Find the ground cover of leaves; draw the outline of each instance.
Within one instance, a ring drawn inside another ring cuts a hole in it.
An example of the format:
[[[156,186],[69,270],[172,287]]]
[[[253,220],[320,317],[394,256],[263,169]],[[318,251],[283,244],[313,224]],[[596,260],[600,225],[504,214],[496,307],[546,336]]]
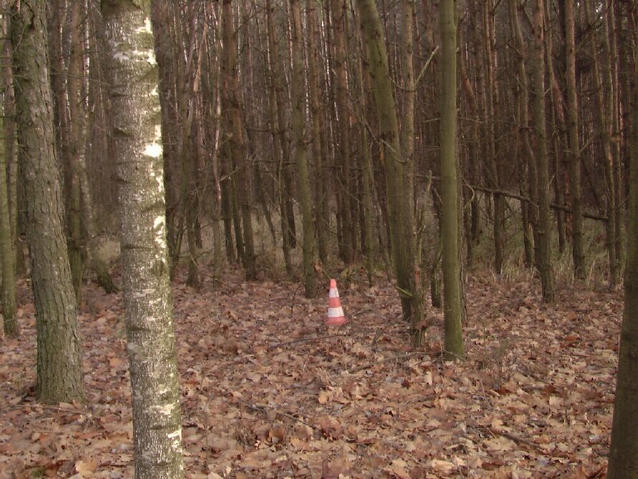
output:
[[[303,299],[302,290],[296,283],[244,282],[237,276],[227,276],[220,282],[206,282],[199,293],[178,282],[174,284],[175,315],[181,376],[186,476],[192,478],[413,478],[477,477],[498,478],[553,477],[591,478],[604,476],[612,410],[618,334],[623,310],[620,292],[590,291],[563,286],[555,305],[541,305],[537,285],[502,281],[482,274],[471,278],[467,288],[466,361],[452,364],[441,359],[442,314],[431,308],[427,343],[423,350],[411,350],[395,289],[383,282],[373,286],[340,283],[341,300],[350,323],[340,328],[326,328],[327,290],[314,300]],[[24,329],[21,337],[0,342],[0,478],[62,477],[132,478],[132,433],[125,336],[119,295],[106,295],[89,285],[80,319],[83,333],[87,404],[40,405],[33,400],[35,352],[34,311],[24,287],[19,315]]]

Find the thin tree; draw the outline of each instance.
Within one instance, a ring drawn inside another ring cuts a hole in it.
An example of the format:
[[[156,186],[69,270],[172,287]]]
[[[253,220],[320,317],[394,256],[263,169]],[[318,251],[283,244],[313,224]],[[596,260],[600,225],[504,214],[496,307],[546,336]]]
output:
[[[567,113],[569,148],[570,191],[572,212],[572,252],[575,278],[584,279],[583,225],[582,206],[581,171],[581,162],[579,138],[579,128],[578,97],[576,77],[576,53],[575,30],[575,0],[564,0],[565,41],[565,63],[566,79]]]
[[[406,192],[410,199],[410,205],[414,206],[414,149],[415,123],[414,119],[416,92],[414,69],[414,28],[415,4],[414,0],[401,0],[400,11],[401,36],[400,34],[402,78],[404,90],[401,96],[402,101],[401,144],[404,159],[407,163],[407,177]]]
[[[279,185],[279,197],[280,221],[282,232],[282,249],[287,273],[292,276],[293,272],[290,252],[296,245],[296,228],[292,200],[292,181],[289,164],[290,151],[286,133],[287,131],[284,101],[286,95],[284,90],[285,80],[282,70],[278,41],[275,32],[275,18],[272,0],[266,0],[266,16],[268,43],[268,61],[270,100],[270,121],[272,125],[273,149],[273,155],[277,166]]]
[[[318,254],[320,260],[325,263],[328,259],[329,229],[329,215],[327,191],[327,171],[325,158],[327,158],[325,146],[322,142],[322,131],[324,127],[324,103],[320,94],[320,79],[319,72],[321,68],[319,53],[320,41],[317,14],[317,2],[313,0],[306,0],[307,45],[308,57],[307,55],[308,71],[307,77],[310,102],[312,151],[314,161],[315,193],[315,213]]]
[[[377,112],[381,158],[385,172],[387,210],[391,247],[399,294],[401,299],[404,319],[411,324],[413,344],[418,346],[422,343],[423,337],[422,325],[423,307],[422,295],[416,282],[415,245],[413,231],[413,217],[412,210],[406,190],[407,180],[406,176],[407,170],[401,154],[397,112],[389,70],[387,53],[381,21],[374,0],[356,0],[359,12],[363,41],[367,48],[367,63]]]
[[[14,2],[12,7],[11,38],[14,49],[14,72],[16,99],[16,117],[22,178],[26,202],[26,232],[32,268],[31,272],[36,314],[37,346],[37,370],[36,399],[46,403],[67,402],[84,399],[80,335],[77,322],[77,310],[64,231],[63,203],[54,141],[52,99],[47,66],[46,1],[40,0],[28,2]]]
[[[441,57],[440,158],[442,203],[441,212],[441,237],[443,248],[444,314],[445,338],[445,354],[448,359],[461,359],[464,354],[462,331],[462,320],[464,315],[462,281],[460,266],[459,227],[459,194],[457,173],[458,167],[456,148],[456,39],[455,0],[443,0],[440,5]]]
[[[625,275],[625,298],[624,315],[621,332],[615,403],[613,418],[608,470],[608,479],[638,479],[638,401],[636,385],[636,379],[638,375],[638,307],[638,54],[635,54],[635,72],[634,99],[632,117],[632,132],[631,141],[629,214],[627,256]]]
[[[531,60],[532,68],[532,84],[533,121],[536,140],[537,193],[538,203],[538,222],[536,226],[536,236],[537,240],[536,261],[541,281],[543,302],[552,302],[554,298],[554,284],[551,263],[550,193],[550,185],[545,109],[545,84],[544,77],[545,73],[544,50],[544,0],[535,0],[532,23],[534,36]]]
[[[5,133],[0,140],[0,267],[2,281],[1,302],[4,321],[3,330],[7,336],[15,337],[19,335],[19,325],[16,318],[16,280],[15,257],[10,206],[10,194],[7,164],[12,161],[13,149],[13,135],[9,135],[5,126],[5,118],[9,116],[7,110],[10,103],[6,100],[12,95],[12,86],[7,75],[10,70],[9,63],[7,60],[2,66],[1,91],[3,99],[3,110],[0,119],[0,132]],[[2,19],[1,31],[6,38],[8,26],[6,19]],[[10,41],[7,39],[2,42],[4,51],[10,51]]]
[[[343,0],[329,0],[333,31],[334,53],[333,64],[334,74],[336,135],[337,145],[335,159],[335,170],[338,180],[335,185],[338,208],[337,217],[339,248],[340,256],[346,264],[352,263],[355,255],[355,222],[352,195],[353,188],[351,151],[352,147],[350,140],[349,118],[351,114],[348,107],[347,54],[347,38],[346,34],[347,16],[347,2]]]
[[[4,321],[3,326],[4,333],[8,336],[15,337],[19,335],[19,326],[16,318],[15,271],[15,255],[12,241],[7,174],[6,150],[5,145],[6,139],[3,138],[0,142],[0,247],[2,287],[1,298],[2,309]],[[0,131],[2,131],[3,119],[0,115]]]
[[[530,123],[529,104],[530,90],[526,62],[528,55],[527,41],[524,37],[521,25],[520,15],[523,5],[517,0],[509,0],[508,4],[512,34],[516,42],[516,49],[518,53],[517,64],[517,80],[520,84],[519,88],[518,131],[522,152],[522,165],[524,172],[527,165],[527,176],[522,175],[522,181],[521,190],[526,190],[529,196],[529,201],[522,201],[522,224],[526,257],[526,266],[530,267],[535,263],[539,244],[536,233],[537,232],[538,214],[537,200],[538,192],[537,186],[538,180],[537,168],[530,136]],[[533,235],[529,235],[530,224],[533,228]],[[532,240],[533,236],[533,249],[531,246]]]
[[[228,147],[228,151],[232,158],[234,167],[238,169],[238,186],[242,189],[241,193],[237,192],[243,236],[243,244],[241,249],[243,253],[242,261],[247,279],[256,279],[256,268],[251,211],[252,185],[250,178],[251,171],[246,153],[246,147],[244,137],[244,130],[239,101],[239,85],[237,73],[237,32],[234,26],[233,4],[231,0],[223,0],[222,31],[224,42],[222,72],[224,85],[222,103],[222,114],[227,115],[226,139]],[[238,220],[235,226],[239,226]]]
[[[133,427],[135,474],[137,479],[169,479],[182,478],[184,474],[182,454],[180,396],[176,344],[173,326],[166,227],[162,153],[157,71],[150,20],[151,3],[129,0],[103,0],[101,5],[112,55],[111,97],[113,116],[113,131],[118,169],[121,229],[122,275],[133,407]]]
[[[302,40],[303,36],[299,0],[290,0],[290,10],[292,18],[292,45],[293,65],[291,85],[293,106],[292,121],[292,127],[295,140],[295,159],[299,200],[301,205],[303,232],[302,254],[303,258],[303,271],[305,291],[305,295],[310,298],[315,296],[317,292],[315,271],[314,266],[317,260],[317,248],[312,207],[311,187],[306,156],[306,117],[305,112],[306,96],[304,85],[303,65],[304,65]]]

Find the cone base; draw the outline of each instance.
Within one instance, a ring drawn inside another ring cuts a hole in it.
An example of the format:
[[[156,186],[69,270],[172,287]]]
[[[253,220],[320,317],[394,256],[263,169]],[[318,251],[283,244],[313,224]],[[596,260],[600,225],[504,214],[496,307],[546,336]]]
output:
[[[345,317],[341,316],[342,317],[335,317],[327,318],[325,321],[326,325],[333,326],[339,326],[343,325],[347,323],[347,319]]]

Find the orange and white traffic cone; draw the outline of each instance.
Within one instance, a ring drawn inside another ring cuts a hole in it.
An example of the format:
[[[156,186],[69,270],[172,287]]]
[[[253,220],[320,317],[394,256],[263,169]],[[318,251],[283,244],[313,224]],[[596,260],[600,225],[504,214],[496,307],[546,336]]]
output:
[[[329,305],[326,322],[327,325],[340,326],[348,322],[344,315],[343,309],[341,305],[340,299],[335,279],[330,279],[329,301]]]

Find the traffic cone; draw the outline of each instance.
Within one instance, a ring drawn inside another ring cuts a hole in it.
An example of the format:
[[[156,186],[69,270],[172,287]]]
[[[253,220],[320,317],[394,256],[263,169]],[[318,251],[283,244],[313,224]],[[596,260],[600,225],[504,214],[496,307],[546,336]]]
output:
[[[343,309],[341,305],[340,299],[335,279],[330,279],[329,301],[329,305],[326,322],[327,325],[341,326],[347,322],[347,320],[344,315]]]

